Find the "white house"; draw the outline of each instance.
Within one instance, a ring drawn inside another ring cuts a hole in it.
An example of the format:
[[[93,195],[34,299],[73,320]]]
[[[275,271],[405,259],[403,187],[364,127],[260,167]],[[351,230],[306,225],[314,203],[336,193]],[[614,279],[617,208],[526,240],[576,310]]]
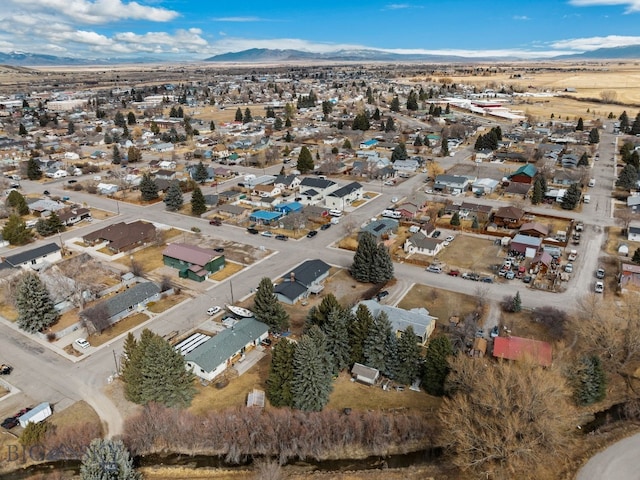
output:
[[[352,182],[342,187],[341,187],[327,195],[325,199],[325,205],[331,209],[346,210],[344,209],[356,201],[361,200],[363,195],[363,186],[357,182]]]
[[[246,318],[239,321],[232,326],[220,332],[189,352],[185,354],[186,368],[202,379],[209,381],[214,379],[228,368],[233,366],[234,362],[241,359],[242,355],[248,350],[260,345],[268,336],[269,326],[252,318]]]
[[[406,239],[403,248],[406,254],[419,254],[431,256],[435,256],[442,250],[443,246],[442,241],[426,236],[423,232],[419,231],[410,237]]]
[[[10,268],[37,269],[44,263],[53,263],[60,260],[62,258],[61,249],[56,243],[49,243],[44,245],[21,252],[13,255],[7,256],[4,259],[0,264],[0,269]]]
[[[118,185],[113,184],[103,183],[99,183],[96,188],[97,188],[98,193],[104,195],[112,195],[116,193],[119,189]]]

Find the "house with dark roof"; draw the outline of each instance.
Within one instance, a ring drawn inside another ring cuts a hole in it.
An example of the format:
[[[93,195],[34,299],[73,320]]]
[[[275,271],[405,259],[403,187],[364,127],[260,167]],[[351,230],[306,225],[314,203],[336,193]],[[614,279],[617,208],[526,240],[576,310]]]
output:
[[[83,242],[87,245],[95,245],[103,242],[107,242],[107,247],[112,251],[116,253],[132,250],[131,249],[156,241],[156,227],[151,223],[144,222],[139,220],[127,224],[123,222],[116,223],[90,233],[83,237]]]
[[[86,320],[87,325],[92,325],[91,320],[98,316],[104,315],[111,326],[121,319],[133,313],[139,312],[145,307],[147,303],[159,299],[160,295],[160,290],[159,286],[152,282],[143,282],[131,286],[122,292],[100,301],[94,306],[84,309],[79,315],[82,320]]]
[[[66,226],[71,226],[83,220],[91,221],[92,219],[90,209],[82,207],[77,207],[79,208],[66,209],[57,213],[58,216],[62,224]]]
[[[299,195],[301,203],[313,205],[322,202],[325,198],[328,195],[339,188],[339,185],[331,180],[313,177],[305,177],[301,182],[299,188]]]
[[[359,236],[365,232],[369,232],[374,236],[377,241],[381,241],[383,237],[393,233],[397,232],[399,226],[399,222],[397,220],[389,218],[382,218],[371,222],[362,228],[359,234]]]
[[[240,360],[245,353],[259,346],[261,342],[267,338],[269,329],[267,325],[252,318],[241,319],[231,327],[221,331],[192,350],[185,354],[186,368],[191,371],[197,376],[207,381],[211,381]]]
[[[488,221],[492,210],[492,206],[488,205],[479,204],[471,202],[462,202],[459,208],[460,215],[466,218],[470,218],[471,219],[476,218],[480,221]]]
[[[443,249],[443,243],[441,240],[429,237],[422,232],[417,232],[405,240],[403,247],[406,254],[419,254],[431,256],[437,255]]]
[[[527,164],[520,167],[513,173],[508,176],[509,181],[514,182],[532,184],[535,177],[537,173],[537,168],[532,164]]]
[[[580,158],[581,157],[577,154],[573,153],[568,153],[561,156],[561,166],[565,168],[576,168],[578,165]]]
[[[299,187],[301,182],[301,178],[297,175],[289,174],[291,175],[277,175],[274,181],[274,185],[282,189],[282,190],[286,189],[293,190]]]
[[[283,277],[283,281],[274,287],[274,292],[279,301],[292,305],[304,298],[308,297],[310,293],[319,294],[324,288],[323,282],[328,277],[331,266],[321,260],[315,259],[305,261]]]
[[[424,346],[436,327],[437,317],[430,316],[428,311],[424,308],[416,308],[407,310],[380,303],[374,300],[366,300],[360,302],[351,309],[355,313],[359,305],[365,305],[374,318],[384,311],[388,318],[396,335],[399,336],[411,325],[415,334],[417,343]]]
[[[628,241],[640,242],[640,225],[634,224],[633,224],[628,227],[627,232],[627,237]]]
[[[54,263],[62,258],[60,246],[55,243],[49,243],[25,251],[4,257],[0,263],[0,270],[9,268],[38,269],[45,263]]]
[[[510,228],[518,228],[521,224],[522,220],[524,216],[524,212],[522,209],[512,206],[505,206],[497,209],[494,213],[493,217],[493,221],[496,225],[505,227]]]
[[[346,207],[357,201],[362,199],[363,191],[363,186],[357,182],[352,182],[339,188],[328,194],[325,198],[325,204],[328,208],[333,209],[345,210]]]
[[[168,266],[178,269],[180,278],[187,278],[196,281],[201,282],[207,279],[209,275],[223,269],[225,265],[225,257],[211,249],[204,248],[194,245],[183,243],[172,243],[167,246],[162,253],[163,257],[163,263]]]

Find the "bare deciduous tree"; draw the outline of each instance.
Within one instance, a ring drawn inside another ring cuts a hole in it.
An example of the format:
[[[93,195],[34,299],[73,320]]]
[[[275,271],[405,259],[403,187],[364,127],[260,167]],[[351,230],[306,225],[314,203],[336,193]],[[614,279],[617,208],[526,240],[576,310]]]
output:
[[[89,335],[95,334],[99,334],[111,325],[109,313],[106,305],[103,301],[84,311],[83,318],[83,326],[86,328]]]
[[[617,92],[614,90],[604,90],[600,92],[600,97],[604,103],[614,103],[617,99]]]

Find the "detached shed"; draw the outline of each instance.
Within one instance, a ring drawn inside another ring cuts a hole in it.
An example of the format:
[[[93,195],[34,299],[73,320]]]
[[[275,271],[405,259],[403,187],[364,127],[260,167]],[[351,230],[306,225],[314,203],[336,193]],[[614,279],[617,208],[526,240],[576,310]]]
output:
[[[351,374],[356,380],[369,385],[374,385],[379,377],[380,373],[377,369],[363,365],[359,363],[355,363],[351,370]]]

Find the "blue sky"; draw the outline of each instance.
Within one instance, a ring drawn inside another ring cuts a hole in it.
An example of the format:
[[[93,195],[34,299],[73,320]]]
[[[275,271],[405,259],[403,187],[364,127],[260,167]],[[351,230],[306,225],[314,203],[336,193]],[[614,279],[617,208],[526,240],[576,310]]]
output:
[[[523,0],[519,1],[435,0],[396,3],[380,1],[363,2],[286,0],[281,1],[159,0],[2,0],[0,11],[0,52],[18,51],[75,57],[151,57],[167,60],[200,60],[216,54],[253,48],[288,48],[319,52],[342,49],[373,48],[396,52],[494,56],[549,57],[562,54],[583,52],[599,48],[640,44],[640,0]]]

